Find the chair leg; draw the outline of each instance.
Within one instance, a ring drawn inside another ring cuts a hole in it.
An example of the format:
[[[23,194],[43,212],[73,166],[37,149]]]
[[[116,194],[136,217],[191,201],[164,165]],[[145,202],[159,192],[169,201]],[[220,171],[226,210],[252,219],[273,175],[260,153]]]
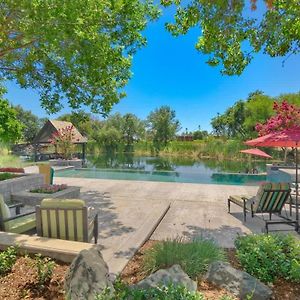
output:
[[[97,244],[98,238],[98,215],[97,213],[94,219],[94,240],[95,244]]]
[[[269,216],[269,220],[273,219],[272,218],[272,213],[270,211]]]
[[[268,233],[268,223],[266,221],[265,225],[267,235]]]
[[[228,213],[230,213],[230,199],[228,199]]]
[[[247,200],[243,199],[244,204],[243,202],[243,208],[244,222],[246,222],[246,201]]]
[[[253,204],[251,204],[251,217],[253,218],[254,217]]]

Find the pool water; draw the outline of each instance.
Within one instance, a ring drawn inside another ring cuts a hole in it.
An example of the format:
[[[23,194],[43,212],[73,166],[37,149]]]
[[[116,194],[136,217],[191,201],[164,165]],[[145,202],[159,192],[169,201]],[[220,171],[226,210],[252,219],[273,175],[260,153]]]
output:
[[[216,184],[235,185],[259,185],[262,181],[266,181],[267,177],[263,174],[222,173],[200,172],[186,172],[182,170],[180,171],[155,171],[157,170],[149,171],[141,170],[119,169],[110,169],[84,168],[82,169],[72,169],[62,170],[55,173],[55,176],[60,177],[85,178],[111,179],[122,180],[135,180],[148,181],[171,182],[196,183]]]
[[[136,156],[131,153],[121,153],[117,154],[105,154],[94,156],[88,156],[87,168],[81,169],[70,169],[55,172],[55,176],[60,177],[87,178],[126,180],[154,181],[165,182],[201,183],[210,184],[239,185],[259,185],[262,181],[283,182],[290,182],[291,178],[285,174],[279,171],[275,171],[269,172],[268,178],[266,175],[266,162],[262,161],[254,161],[250,164],[246,161],[233,161],[206,159],[201,159],[185,157],[162,157]],[[246,170],[249,170],[253,168],[257,169],[260,174],[246,174]]]

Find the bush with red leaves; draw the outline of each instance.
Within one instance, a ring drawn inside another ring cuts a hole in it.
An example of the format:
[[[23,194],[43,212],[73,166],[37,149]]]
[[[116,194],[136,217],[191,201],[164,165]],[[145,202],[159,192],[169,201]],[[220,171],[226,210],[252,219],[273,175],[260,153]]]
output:
[[[22,168],[16,168],[8,167],[6,168],[0,168],[0,172],[4,172],[17,173],[25,173],[24,169]]]

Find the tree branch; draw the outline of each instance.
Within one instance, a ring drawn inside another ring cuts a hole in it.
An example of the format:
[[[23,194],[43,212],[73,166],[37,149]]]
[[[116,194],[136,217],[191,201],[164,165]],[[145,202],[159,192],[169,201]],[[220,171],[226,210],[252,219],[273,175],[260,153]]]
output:
[[[0,57],[1,57],[12,51],[20,49],[25,48],[32,44],[37,40],[35,39],[29,42],[16,47],[14,47],[2,50],[1,52],[0,50]]]

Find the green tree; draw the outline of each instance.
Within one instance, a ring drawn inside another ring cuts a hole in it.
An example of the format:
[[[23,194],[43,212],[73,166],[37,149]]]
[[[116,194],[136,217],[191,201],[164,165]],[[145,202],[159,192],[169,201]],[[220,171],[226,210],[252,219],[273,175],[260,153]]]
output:
[[[235,101],[234,105],[228,108],[223,115],[219,115],[211,120],[211,124],[215,133],[218,135],[224,135],[228,137],[243,137],[246,135],[245,130],[243,125],[245,118],[245,101],[240,100],[236,102]]]
[[[3,97],[6,91],[5,89],[0,87],[0,141],[4,143],[7,143],[14,142],[21,138],[22,132],[22,125],[18,119],[16,110],[9,104],[8,100],[7,100]]]
[[[266,95],[260,94],[256,94],[249,97],[245,104],[245,115],[244,126],[245,130],[247,133],[247,137],[253,137],[257,136],[257,132],[255,130],[255,126],[259,123],[263,123],[274,114],[273,109],[273,105],[274,99]]]
[[[0,76],[9,80],[15,80],[23,88],[33,88],[40,93],[41,104],[49,113],[58,112],[62,107],[62,100],[67,98],[70,108],[79,109],[81,105],[87,105],[93,112],[108,113],[113,105],[119,101],[124,95],[123,88],[131,77],[130,71],[132,56],[146,41],[142,33],[149,21],[157,18],[159,14],[157,7],[153,5],[151,0],[142,1],[138,0],[84,0],[68,1],[54,0],[50,1],[30,0],[4,0],[0,4]]]
[[[186,34],[192,27],[200,27],[202,35],[200,35],[196,44],[196,49],[201,52],[209,55],[208,64],[212,66],[222,65],[221,73],[230,75],[241,74],[245,68],[251,61],[255,53],[263,52],[272,57],[294,55],[300,53],[300,21],[299,17],[300,13],[300,9],[299,0],[291,0],[287,1],[279,0],[263,0],[266,4],[265,12],[256,18],[258,12],[255,14],[248,11],[251,5],[254,11],[256,8],[256,0],[240,0],[230,1],[218,0],[214,1],[198,0],[190,0],[186,1],[178,0],[160,0],[165,7],[175,4],[177,8],[175,15],[175,23],[166,24],[166,28],[175,36]]]
[[[196,131],[192,132],[193,138],[195,140],[201,140],[205,138],[209,135],[207,131],[205,130],[201,130],[201,126],[199,124],[198,129],[199,130],[194,130]]]
[[[176,119],[176,115],[175,111],[168,106],[163,106],[155,110],[150,113],[147,119],[147,124],[150,135],[152,138],[154,148],[158,152],[162,147],[166,147],[171,140],[175,138],[175,134],[180,128],[180,122]]]
[[[217,116],[212,118],[211,121],[211,125],[213,129],[213,133],[217,135],[218,136],[225,136],[227,135],[226,128],[226,117],[223,115],[219,113],[218,112]]]
[[[281,102],[286,101],[290,104],[291,104],[295,105],[299,107],[300,105],[300,92],[296,93],[281,94],[278,98],[277,96],[277,100]]]
[[[96,141],[102,146],[107,153],[114,152],[118,151],[121,141],[121,135],[119,131],[115,128],[110,128],[104,127],[98,131],[95,137]]]
[[[145,124],[134,115],[135,114],[128,113],[123,116],[123,120],[122,137],[123,142],[125,145],[125,150],[126,152],[134,150],[133,149],[133,147],[134,143],[141,139],[144,135],[145,131]]]
[[[43,125],[43,120],[39,118],[30,111],[28,111],[24,109],[19,105],[15,106],[12,107],[16,110],[16,115],[19,122],[23,125],[22,132],[22,139],[26,142],[31,143]]]

